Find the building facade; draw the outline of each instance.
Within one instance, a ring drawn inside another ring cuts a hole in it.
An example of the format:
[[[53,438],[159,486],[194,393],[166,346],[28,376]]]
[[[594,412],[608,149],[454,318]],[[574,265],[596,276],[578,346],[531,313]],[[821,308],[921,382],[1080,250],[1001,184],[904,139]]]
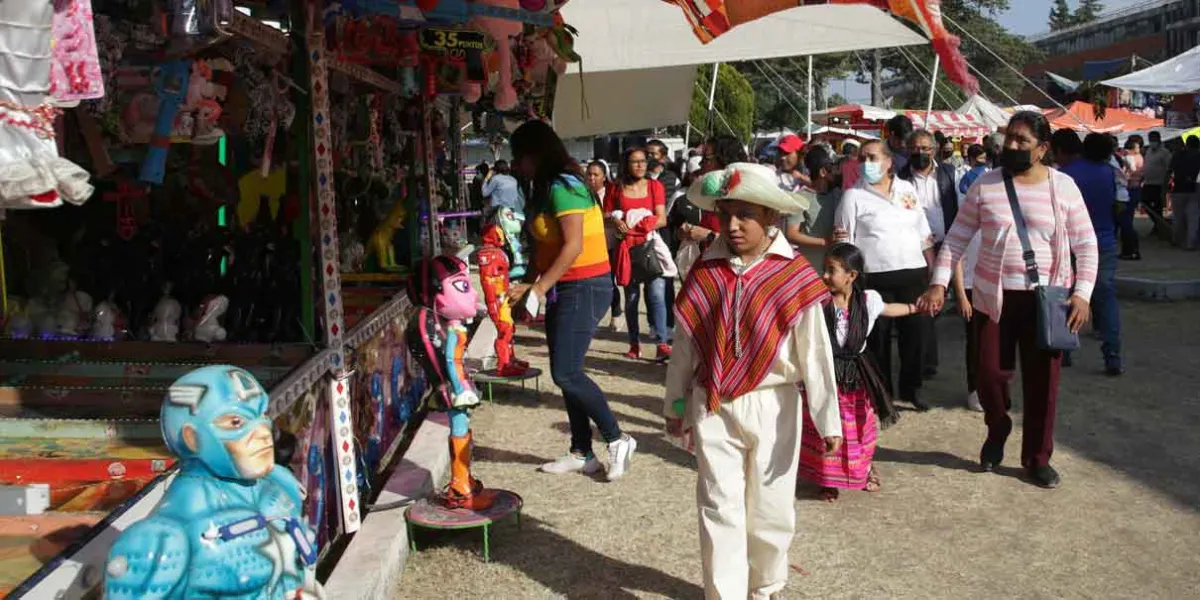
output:
[[[1103,14],[1094,22],[1033,36],[1028,40],[1043,52],[1044,60],[1024,66],[1025,75],[1045,89],[1047,80],[1046,71],[1076,80],[1095,79],[1127,73],[1132,67],[1141,68],[1177,55],[1200,44],[1200,0],[1149,0],[1142,3]],[[1035,90],[1026,89],[1020,99],[1025,102],[1042,103],[1046,99]]]

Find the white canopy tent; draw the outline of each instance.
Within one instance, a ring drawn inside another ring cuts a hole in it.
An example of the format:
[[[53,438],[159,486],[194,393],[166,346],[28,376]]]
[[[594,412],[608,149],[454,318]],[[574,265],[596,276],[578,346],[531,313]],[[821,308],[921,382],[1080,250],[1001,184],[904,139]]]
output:
[[[928,44],[928,40],[882,10],[866,5],[813,5],[786,10],[739,26],[706,45],[699,42],[679,7],[655,0],[574,0],[562,8],[563,20],[578,29],[574,48],[582,57],[582,79],[575,65],[557,83],[553,124],[562,138],[684,124],[687,120],[699,64],[831,53],[876,48]]]
[[[1184,94],[1200,92],[1200,46],[1148,68],[1119,77],[1100,82],[1111,87],[1149,93],[1166,94]]]
[[[980,95],[975,95],[970,98],[954,112],[959,114],[972,116],[981,123],[993,129],[1006,126],[1011,116],[1000,107]]]

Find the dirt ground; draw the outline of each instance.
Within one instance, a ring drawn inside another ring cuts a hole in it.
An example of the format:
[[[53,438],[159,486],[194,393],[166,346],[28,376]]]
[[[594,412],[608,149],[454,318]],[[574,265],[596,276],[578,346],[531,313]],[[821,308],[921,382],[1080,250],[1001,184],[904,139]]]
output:
[[[1089,338],[1061,383],[1055,461],[1064,485],[1048,492],[1018,479],[1019,426],[1009,441],[1006,469],[993,475],[975,472],[983,432],[982,415],[964,409],[962,322],[950,317],[940,320],[941,370],[922,396],[936,407],[929,413],[906,412],[900,423],[882,434],[876,459],[885,487],[880,493],[844,492],[838,504],[822,504],[803,484],[797,495],[799,530],[791,550],[793,571],[785,597],[796,598],[1199,598],[1200,498],[1200,385],[1200,304],[1122,303],[1127,374],[1117,380],[1104,377],[1097,340]],[[540,398],[517,391],[475,412],[476,474],[490,486],[517,491],[525,500],[523,529],[505,523],[492,530],[492,563],[481,561],[479,532],[418,537],[422,550],[411,556],[397,598],[702,598],[693,459],[662,439],[660,412],[664,367],[622,358],[626,336],[605,331],[594,341],[588,367],[608,395],[623,427],[640,442],[630,474],[613,485],[581,475],[550,476],[535,469],[567,449],[566,418],[556,389],[545,376]],[[543,368],[548,357],[539,331],[521,330],[521,354]]]

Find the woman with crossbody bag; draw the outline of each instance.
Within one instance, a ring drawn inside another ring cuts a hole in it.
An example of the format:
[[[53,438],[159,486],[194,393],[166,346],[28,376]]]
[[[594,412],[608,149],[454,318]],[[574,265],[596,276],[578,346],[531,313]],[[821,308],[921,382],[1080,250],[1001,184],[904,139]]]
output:
[[[667,223],[665,189],[661,183],[648,177],[647,151],[639,146],[626,151],[623,162],[622,177],[606,197],[604,205],[605,217],[622,237],[636,233],[643,235],[665,227]],[[657,342],[656,361],[667,361],[671,354],[670,334],[667,328],[666,281],[660,272],[657,276],[646,278],[636,277],[627,282],[617,281],[625,287],[625,314],[630,349],[625,355],[632,359],[640,358],[640,334],[638,305],[642,289],[646,290],[648,318]],[[626,214],[638,209],[652,212],[653,221],[650,225],[630,227],[625,218]],[[650,231],[633,231],[638,227]],[[647,249],[640,249],[639,255]]]
[[[977,382],[980,402],[984,409],[988,435],[979,455],[982,471],[993,471],[1003,462],[1005,442],[1012,429],[1008,383],[1012,379],[1019,350],[1023,387],[1024,414],[1021,462],[1031,482],[1050,489],[1060,483],[1059,475],[1050,465],[1062,352],[1078,346],[1077,332],[1090,319],[1090,300],[1097,274],[1099,255],[1095,233],[1082,195],[1071,178],[1042,164],[1052,135],[1043,115],[1025,110],[1014,115],[1009,123],[1002,153],[1002,168],[983,174],[970,189],[938,257],[930,287],[917,303],[923,310],[940,311],[953,268],[977,232],[981,235],[981,248],[974,274],[973,307],[977,315],[972,320],[978,337]]]

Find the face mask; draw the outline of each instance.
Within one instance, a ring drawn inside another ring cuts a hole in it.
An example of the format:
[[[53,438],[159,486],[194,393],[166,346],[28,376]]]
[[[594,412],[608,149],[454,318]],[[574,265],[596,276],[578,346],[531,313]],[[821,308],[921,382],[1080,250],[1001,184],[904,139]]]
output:
[[[647,165],[648,170],[652,171],[658,168],[661,164],[658,160],[654,159],[649,159]]]
[[[941,154],[941,160],[946,161],[952,159],[954,155],[954,150],[943,150]]]
[[[914,171],[923,171],[930,167],[932,163],[932,158],[930,155],[922,153],[917,153],[910,156],[910,163]]]
[[[1032,168],[1033,164],[1032,156],[1030,150],[1008,149],[1007,148],[1002,151],[1001,160],[1002,166],[1011,173],[1016,174],[1020,174],[1025,172]]]
[[[870,184],[875,184],[880,182],[884,177],[885,173],[881,163],[873,162],[864,162],[860,169],[862,177]]]

